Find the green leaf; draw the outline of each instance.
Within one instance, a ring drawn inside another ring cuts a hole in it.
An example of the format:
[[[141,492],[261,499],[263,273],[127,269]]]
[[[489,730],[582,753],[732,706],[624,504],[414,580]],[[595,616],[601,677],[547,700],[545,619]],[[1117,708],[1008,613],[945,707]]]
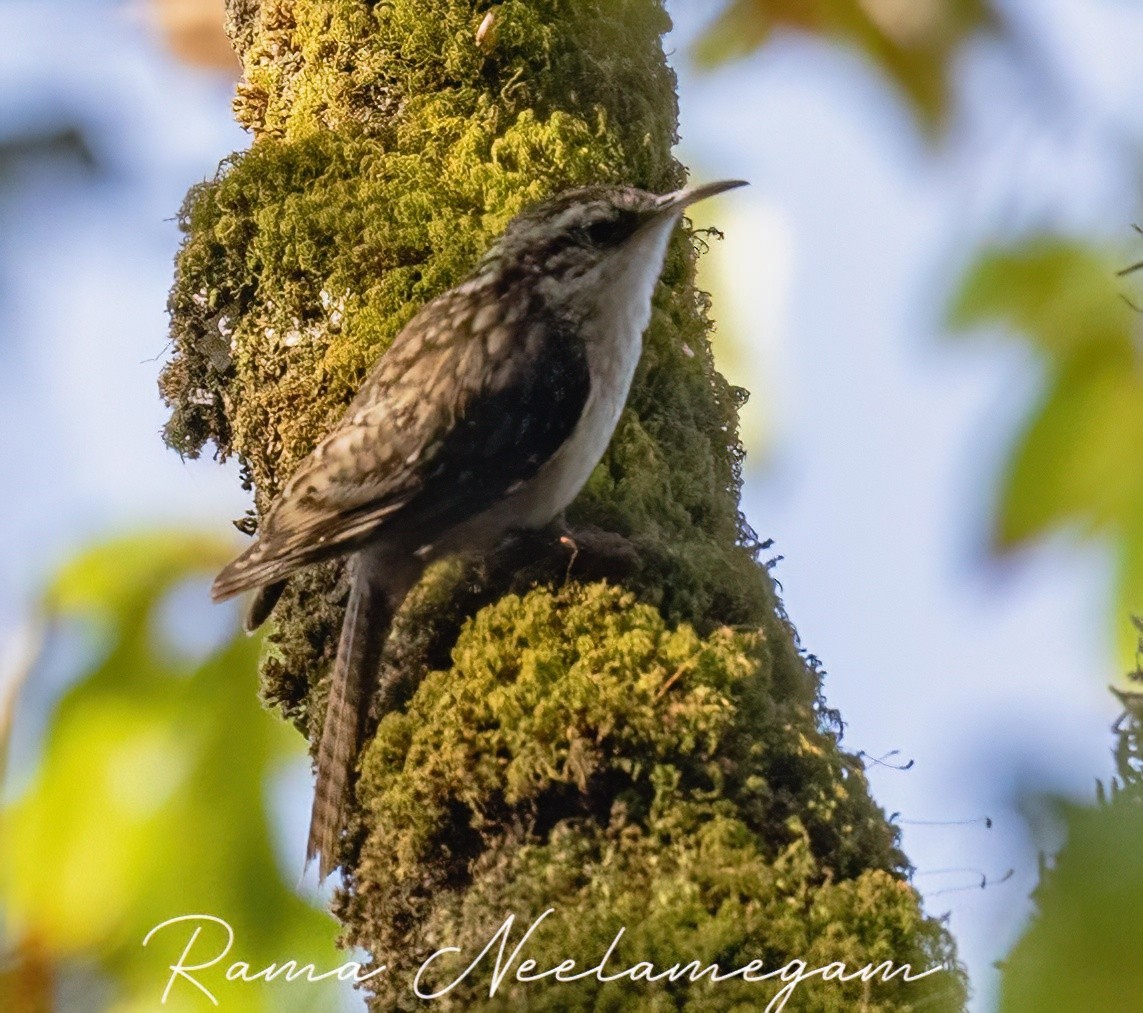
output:
[[[1118,273],[1126,259],[1061,238],[1042,237],[1018,247],[992,250],[982,255],[966,276],[950,312],[950,323],[959,329],[1001,324],[1023,335],[1037,348],[1049,367],[1047,389],[1015,447],[1001,485],[994,528],[994,544],[1001,552],[1068,525],[1084,536],[1099,535],[1113,539],[1118,565],[1114,624],[1121,658],[1128,664],[1135,653],[1130,616],[1143,614],[1143,440],[1143,371],[1136,343],[1139,318],[1122,297],[1127,284]]]
[[[710,69],[720,64],[745,57],[769,40],[777,19],[761,5],[748,0],[738,0],[729,5],[700,38],[696,44],[693,54],[696,63],[701,67]],[[812,16],[813,2],[806,4],[803,16],[808,19]],[[804,27],[811,28],[808,22]]]
[[[1140,630],[1136,622],[1143,614],[1143,497],[1136,505],[1136,511],[1126,522],[1118,548],[1115,596],[1115,607],[1112,618],[1118,658],[1124,671],[1134,671],[1138,665],[1140,657]]]
[[[1119,264],[1113,256],[1060,238],[1041,238],[1023,246],[987,251],[967,273],[949,314],[952,327],[964,329],[1001,323],[1023,334],[1054,358],[1069,355],[1087,345],[1102,344],[1129,347],[1135,322],[1131,309],[1122,301],[1123,284],[1116,274]]]
[[[1055,527],[1077,522],[1085,532],[1121,532],[1143,502],[1143,472],[1137,465],[1143,458],[1143,381],[1129,349],[1102,347],[1072,357],[1059,370],[1044,399],[1018,442],[1002,486],[996,521],[996,545],[1004,550],[1045,534]]]
[[[1138,956],[1137,928],[1143,897],[1143,806],[1123,800],[1111,804],[1082,808],[1060,804],[1058,808],[1068,827],[1067,844],[1035,894],[1039,914],[1003,964],[1000,1010],[1015,1013],[1046,1009],[1059,1013],[1123,1010],[1134,1007],[1143,993],[1143,963]]]
[[[39,768],[27,793],[4,810],[0,849],[0,897],[9,937],[50,966],[53,975],[94,966],[112,985],[116,1008],[154,1008],[192,929],[166,930],[145,950],[141,942],[152,927],[179,915],[208,914],[228,921],[236,935],[233,953],[200,976],[220,1002],[246,1009],[329,1009],[335,1002],[334,984],[227,982],[224,970],[235,960],[248,961],[253,970],[294,958],[332,970],[345,959],[331,946],[335,928],[328,917],[308,906],[282,879],[271,843],[265,803],[267,778],[287,760],[303,754],[301,741],[260,706],[256,686],[258,642],[238,633],[198,664],[172,658],[155,621],[163,596],[187,578],[213,569],[224,555],[216,542],[173,534],[158,534],[117,540],[85,554],[64,569],[48,595],[55,621],[96,622],[107,638],[88,672],[65,696],[52,719]],[[209,1002],[187,982],[177,982],[167,1008],[201,1008]],[[221,946],[204,931],[202,947]]]

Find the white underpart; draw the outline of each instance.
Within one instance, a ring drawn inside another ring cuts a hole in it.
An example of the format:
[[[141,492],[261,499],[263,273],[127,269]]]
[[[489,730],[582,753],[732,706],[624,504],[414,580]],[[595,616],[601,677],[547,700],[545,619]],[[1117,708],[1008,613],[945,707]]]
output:
[[[577,426],[568,440],[510,500],[510,527],[536,528],[547,524],[566,508],[580,491],[605,452],[627,400],[642,348],[642,338],[650,320],[652,295],[662,268],[667,244],[679,215],[670,215],[645,228],[597,269],[595,311],[584,330],[591,384],[589,396]]]
[[[579,420],[570,437],[530,479],[509,490],[505,500],[453,529],[437,542],[421,546],[415,553],[426,562],[457,552],[492,546],[511,530],[541,528],[557,517],[579,493],[605,452],[627,400],[642,348],[642,338],[650,320],[652,294],[662,269],[667,243],[680,214],[674,214],[646,227],[596,269],[595,276],[582,279],[595,294],[595,307],[581,333],[585,342],[591,389]]]

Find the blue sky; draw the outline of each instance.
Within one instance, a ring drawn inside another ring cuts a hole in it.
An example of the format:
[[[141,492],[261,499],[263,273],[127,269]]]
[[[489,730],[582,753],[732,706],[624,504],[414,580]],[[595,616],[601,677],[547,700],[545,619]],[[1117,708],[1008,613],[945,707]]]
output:
[[[777,572],[804,643],[828,668],[827,699],[844,714],[848,748],[915,761],[911,770],[871,769],[876,798],[903,821],[906,846],[932,913],[947,913],[972,975],[978,1009],[988,1009],[995,982],[991,967],[1020,932],[1037,874],[1037,852],[1055,841],[1029,829],[1030,797],[1044,789],[1089,799],[1094,779],[1109,774],[1113,703],[1104,686],[1116,676],[1107,618],[1111,560],[1099,546],[1077,546],[1065,536],[1002,565],[986,558],[989,497],[1009,444],[1039,387],[1038,365],[1017,342],[943,335],[940,312],[976,242],[1047,226],[1106,235],[1127,245],[1138,210],[1135,164],[1123,158],[1123,137],[1139,140],[1143,71],[1134,42],[1143,37],[1143,9],[1113,0],[1015,0],[1007,6],[1029,39],[1016,66],[992,45],[975,46],[958,67],[959,112],[948,142],[933,152],[914,133],[908,112],[858,58],[802,40],[788,39],[739,64],[701,76],[688,67],[686,48],[712,4],[674,4],[684,158],[699,179],[745,177],[754,185],[713,202],[702,214],[728,232],[706,268],[722,327],[717,348],[732,379],[755,392],[743,422],[750,458],[744,504],[752,525],[785,557]],[[181,524],[222,532],[248,506],[233,467],[179,460],[157,437],[166,416],[154,388],[166,341],[165,302],[178,235],[172,218],[188,186],[213,172],[220,158],[248,141],[229,116],[230,84],[172,65],[136,16],[117,4],[41,2],[0,3],[0,32],[15,43],[0,50],[0,136],[24,124],[78,118],[92,125],[104,175],[69,181],[70,168],[26,173],[0,197],[0,473],[10,502],[0,519],[0,659],[14,657],[33,592],[59,562],[92,538],[144,524]],[[283,791],[283,835],[299,840],[308,802],[302,769]],[[980,891],[976,874],[946,869],[973,869],[1008,881]],[[32,711],[51,697],[46,685],[30,691]]]

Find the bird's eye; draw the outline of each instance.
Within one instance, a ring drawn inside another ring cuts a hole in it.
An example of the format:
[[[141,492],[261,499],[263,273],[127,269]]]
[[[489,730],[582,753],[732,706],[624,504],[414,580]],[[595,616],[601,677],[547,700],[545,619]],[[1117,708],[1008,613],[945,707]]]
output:
[[[592,245],[599,247],[609,246],[620,240],[623,236],[624,231],[622,221],[610,218],[604,218],[596,221],[587,226],[585,230],[587,238]]]

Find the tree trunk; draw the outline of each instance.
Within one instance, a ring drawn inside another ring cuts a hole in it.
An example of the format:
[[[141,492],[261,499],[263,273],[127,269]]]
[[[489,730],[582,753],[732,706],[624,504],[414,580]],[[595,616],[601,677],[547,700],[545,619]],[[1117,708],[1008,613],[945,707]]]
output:
[[[591,969],[624,926],[607,973],[650,960],[659,971],[694,960],[734,970],[757,958],[771,971],[797,958],[816,968],[840,960],[853,969],[887,960],[949,969],[911,984],[811,979],[797,986],[796,1009],[961,1007],[965,986],[944,928],[922,914],[895,831],[869,797],[860,761],[838,749],[839,717],[823,705],[818,667],[801,652],[739,505],[738,391],[713,369],[707,296],[694,287],[695,238],[680,233],[668,257],[634,390],[609,451],[569,514],[579,552],[542,533],[487,559],[437,565],[405,604],[386,649],[379,726],[362,756],[345,889],[336,905],[346,940],[390,967],[371,982],[379,1009],[419,1006],[410,986],[417,965],[440,946],[460,946],[461,957],[435,963],[420,987],[443,987],[514,914],[516,939],[551,906],[524,953],[545,970],[568,957]],[[234,109],[255,140],[188,196],[171,305],[174,352],[161,383],[172,412],[165,438],[190,456],[209,444],[242,460],[261,514],[405,322],[426,301],[461,279],[513,214],[537,199],[572,186],[613,181],[666,192],[685,178],[671,151],[677,136],[675,82],[660,43],[669,23],[660,0],[231,0],[229,28],[245,70]],[[337,564],[298,575],[277,610],[262,664],[262,693],[315,742],[346,592]],[[781,983],[636,981],[518,982],[512,972],[490,998],[488,961],[439,1001],[444,1008],[753,1008],[764,1007]]]

